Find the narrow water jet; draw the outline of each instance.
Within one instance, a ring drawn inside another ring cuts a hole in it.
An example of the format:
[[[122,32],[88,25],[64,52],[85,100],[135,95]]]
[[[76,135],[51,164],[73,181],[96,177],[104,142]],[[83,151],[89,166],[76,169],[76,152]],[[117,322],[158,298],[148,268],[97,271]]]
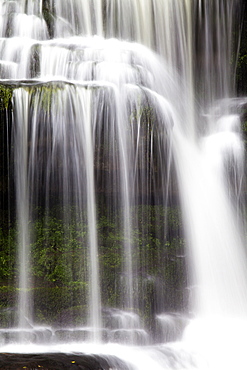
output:
[[[30,263],[30,254],[29,227],[27,221],[29,218],[29,197],[28,168],[27,158],[28,156],[28,144],[27,146],[28,138],[28,130],[27,125],[29,112],[28,111],[29,96],[26,92],[23,94],[18,90],[16,100],[16,114],[18,118],[19,125],[17,125],[15,134],[18,138],[15,148],[15,156],[17,160],[15,171],[16,175],[15,175],[17,183],[17,198],[19,201],[17,207],[17,217],[19,221],[18,230],[19,228],[18,246],[19,244],[18,253],[20,266],[19,281],[18,314],[19,328],[24,329],[29,325],[28,321],[32,314],[30,308],[29,279],[28,267]],[[20,332],[20,341],[23,341],[22,332]]]

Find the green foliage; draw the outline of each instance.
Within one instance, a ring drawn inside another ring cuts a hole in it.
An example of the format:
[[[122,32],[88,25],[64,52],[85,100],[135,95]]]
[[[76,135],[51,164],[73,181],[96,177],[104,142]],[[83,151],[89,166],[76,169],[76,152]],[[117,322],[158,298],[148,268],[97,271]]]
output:
[[[181,228],[180,213],[179,209],[160,206],[143,205],[132,207],[131,212],[131,217],[129,221],[131,226],[129,238],[123,232],[123,208],[109,215],[106,210],[101,212],[98,218],[97,229],[99,247],[100,289],[104,307],[121,307],[126,289],[124,268],[126,255],[125,246],[130,244],[133,267],[134,301],[139,301],[140,291],[143,297],[139,307],[147,321],[151,312],[158,310],[157,302],[161,300],[166,301],[165,297],[169,296],[170,310],[181,303],[180,292],[185,284],[185,263],[182,257],[184,249],[184,241],[180,233]],[[88,231],[87,220],[84,215],[78,215],[72,208],[68,210],[55,209],[48,214],[44,213],[36,215],[36,219],[29,225],[32,230],[30,247],[32,264],[30,268],[31,293],[34,298],[34,311],[36,319],[40,322],[56,322],[60,324],[80,319],[87,312],[89,280],[88,275],[90,261],[88,253]],[[9,283],[18,273],[14,264],[16,259],[16,253],[15,249],[17,233],[15,227],[5,233],[1,231],[0,238],[1,246],[0,259],[2,267],[0,270],[2,282],[5,287],[0,299],[0,307],[8,307],[10,303],[15,301],[18,291]],[[157,293],[157,281],[159,287]]]
[[[15,251],[16,244],[15,240],[16,236],[16,232],[14,228],[13,228],[9,230],[4,230],[0,227],[0,281],[4,282],[8,280],[13,280],[15,273],[15,265],[16,249]]]
[[[245,148],[247,148],[247,109],[243,109],[242,112],[241,129],[243,137],[244,140]]]
[[[33,237],[34,241],[31,246],[33,262],[33,275],[43,281],[51,282],[59,285],[81,280],[85,278],[85,272],[82,259],[85,253],[86,241],[86,232],[85,225],[76,223],[73,220],[71,223],[67,223],[53,216],[43,216],[42,218],[37,220],[33,226]]]
[[[246,84],[247,76],[247,16],[246,18],[247,12],[247,8],[246,5],[244,9],[242,9],[243,13],[242,15],[243,19],[242,26],[241,39],[239,53],[237,63],[236,80],[238,93],[241,95],[245,95],[247,92],[247,82]]]
[[[34,305],[34,312],[36,320],[41,323],[60,325],[66,326],[75,323],[74,319],[75,311],[78,313],[78,317],[75,318],[82,321],[86,316],[87,308],[85,304],[86,300],[86,295],[87,291],[85,286],[83,284],[75,287],[68,286],[58,287],[41,287],[33,289]]]
[[[247,74],[247,50],[243,50],[240,54],[238,59],[237,66],[237,71],[236,78],[238,91],[242,94],[244,94],[247,92],[246,79]],[[241,54],[244,53],[246,53],[246,54]]]

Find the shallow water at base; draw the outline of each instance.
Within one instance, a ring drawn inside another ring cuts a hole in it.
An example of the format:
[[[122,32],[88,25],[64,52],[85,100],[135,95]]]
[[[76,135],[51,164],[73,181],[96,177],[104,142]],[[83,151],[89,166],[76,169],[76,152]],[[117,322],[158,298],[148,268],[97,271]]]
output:
[[[142,346],[128,346],[115,343],[99,344],[87,342],[62,343],[49,345],[37,345],[30,343],[20,344],[14,343],[1,347],[1,353],[24,354],[64,354],[89,355],[101,357],[108,360],[110,367],[121,370],[123,365],[116,364],[118,359],[130,370],[156,370],[167,369],[173,370],[177,369],[182,370],[245,370],[247,367],[246,348],[247,332],[247,320],[235,318],[222,319],[221,317],[213,317],[210,319],[197,319],[191,320],[184,332],[183,338],[181,341]],[[1,363],[1,354],[0,356],[0,365]]]

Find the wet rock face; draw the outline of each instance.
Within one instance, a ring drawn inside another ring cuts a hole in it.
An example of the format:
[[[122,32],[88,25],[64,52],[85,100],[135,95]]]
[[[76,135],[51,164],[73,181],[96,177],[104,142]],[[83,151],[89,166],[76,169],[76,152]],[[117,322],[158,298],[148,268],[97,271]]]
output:
[[[5,353],[0,355],[0,370],[17,370],[21,369],[32,370],[91,370],[109,370],[113,367],[117,370],[126,370],[131,368],[120,360],[112,356],[105,358],[97,355],[71,354],[56,353],[48,354],[11,354]]]

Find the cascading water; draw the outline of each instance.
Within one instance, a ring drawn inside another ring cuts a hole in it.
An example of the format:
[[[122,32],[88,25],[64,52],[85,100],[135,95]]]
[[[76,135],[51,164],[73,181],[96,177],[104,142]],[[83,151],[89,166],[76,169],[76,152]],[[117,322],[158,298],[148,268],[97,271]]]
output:
[[[247,271],[242,224],[242,185],[244,181],[244,147],[241,132],[241,106],[245,106],[246,100],[232,100],[234,78],[232,36],[234,23],[241,5],[241,1],[213,0],[132,0],[67,0],[56,3],[52,0],[0,1],[0,58],[1,126],[4,148],[1,153],[3,176],[8,182],[7,198],[1,208],[8,213],[8,228],[16,222],[17,261],[13,264],[15,275],[9,282],[9,292],[14,291],[15,318],[2,325],[1,334],[2,352],[48,352],[42,343],[53,345],[48,351],[90,353],[103,357],[114,356],[121,360],[108,359],[115,368],[166,369],[246,369],[247,363],[244,354],[247,308]],[[180,201],[183,228],[176,209]]]

